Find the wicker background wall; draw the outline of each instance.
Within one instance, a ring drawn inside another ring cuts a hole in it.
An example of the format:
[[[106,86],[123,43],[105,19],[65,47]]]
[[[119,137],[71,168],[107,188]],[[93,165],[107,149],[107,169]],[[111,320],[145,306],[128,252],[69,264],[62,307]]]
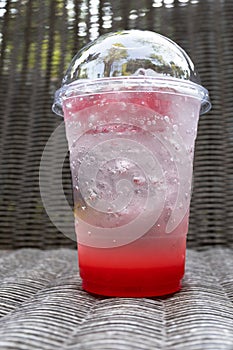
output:
[[[62,121],[51,112],[51,106],[55,90],[59,87],[62,76],[72,56],[86,43],[94,39],[100,34],[121,29],[135,28],[153,30],[170,37],[178,43],[190,54],[198,69],[204,86],[209,89],[214,109],[200,119],[195,158],[194,186],[191,209],[189,237],[189,246],[200,248],[215,244],[233,245],[233,161],[233,20],[233,0],[183,0],[177,1],[161,0],[113,0],[109,1],[97,0],[0,0],[1,59],[0,64],[0,199],[0,248],[33,247],[49,248],[55,245],[75,246],[75,243],[59,233],[46,214],[41,200],[39,186],[39,166],[42,153],[47,140],[52,132]],[[71,183],[67,157],[63,170],[63,182],[67,197],[71,201]],[[49,162],[56,162],[55,149],[50,155]],[[48,178],[48,193],[50,183],[57,179]]]

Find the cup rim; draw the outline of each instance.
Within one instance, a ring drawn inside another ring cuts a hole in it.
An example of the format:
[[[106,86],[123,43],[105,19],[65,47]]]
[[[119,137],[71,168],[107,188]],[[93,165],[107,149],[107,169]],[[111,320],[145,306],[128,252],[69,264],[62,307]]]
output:
[[[63,117],[63,101],[70,98],[85,96],[89,94],[97,94],[103,92],[108,93],[106,92],[121,91],[136,91],[132,89],[137,87],[137,91],[143,91],[156,92],[171,94],[178,94],[184,96],[196,98],[201,101],[200,115],[207,113],[211,108],[211,104],[208,90],[201,85],[188,80],[183,80],[171,77],[137,76],[126,76],[122,77],[112,77],[100,78],[92,80],[86,79],[80,79],[64,85],[56,91],[54,101],[52,108],[53,112]]]

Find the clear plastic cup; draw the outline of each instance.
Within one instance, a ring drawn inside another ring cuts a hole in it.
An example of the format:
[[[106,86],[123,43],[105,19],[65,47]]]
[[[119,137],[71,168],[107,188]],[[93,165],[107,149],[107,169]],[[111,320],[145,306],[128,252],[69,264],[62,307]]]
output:
[[[64,78],[62,87],[56,93],[53,109],[57,114],[64,115],[70,154],[70,161],[73,184],[75,223],[77,237],[80,272],[85,290],[93,293],[110,296],[141,297],[170,294],[179,290],[184,273],[186,242],[188,227],[192,177],[194,145],[199,114],[207,112],[211,107],[207,90],[201,86],[193,64],[185,52],[172,41],[158,34],[147,31],[131,30],[104,35],[85,47],[74,57]]]

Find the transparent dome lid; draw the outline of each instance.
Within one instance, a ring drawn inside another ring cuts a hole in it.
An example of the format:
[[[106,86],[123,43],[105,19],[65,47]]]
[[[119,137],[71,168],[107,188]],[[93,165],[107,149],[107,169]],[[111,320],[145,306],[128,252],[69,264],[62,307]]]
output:
[[[192,91],[196,90],[196,94],[201,100],[201,114],[206,113],[211,107],[208,92],[205,88],[200,85],[200,79],[192,61],[183,49],[171,40],[159,34],[150,31],[132,30],[113,32],[102,36],[87,45],[75,55],[64,77],[61,89],[57,91],[53,108],[54,112],[63,116],[62,107],[62,101],[66,96],[67,90],[74,89],[78,91],[81,85],[101,79],[111,79],[136,77],[153,80],[155,85],[165,81],[172,87],[173,84],[177,85],[179,80],[182,86],[186,84],[192,84]]]

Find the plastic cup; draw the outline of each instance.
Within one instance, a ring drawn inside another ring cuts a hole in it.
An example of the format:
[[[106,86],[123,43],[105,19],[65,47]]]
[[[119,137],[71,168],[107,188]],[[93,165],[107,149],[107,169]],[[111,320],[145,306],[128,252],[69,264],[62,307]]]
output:
[[[56,113],[64,116],[69,147],[74,199],[75,225],[77,236],[80,272],[84,290],[92,293],[110,296],[141,297],[170,294],[179,290],[184,273],[185,261],[186,239],[188,228],[194,148],[199,114],[207,112],[210,108],[208,93],[200,84],[198,76],[190,59],[180,47],[170,40],[158,34],[146,31],[131,30],[105,35],[88,45],[74,57],[64,79],[62,88],[56,93],[53,109]]]

